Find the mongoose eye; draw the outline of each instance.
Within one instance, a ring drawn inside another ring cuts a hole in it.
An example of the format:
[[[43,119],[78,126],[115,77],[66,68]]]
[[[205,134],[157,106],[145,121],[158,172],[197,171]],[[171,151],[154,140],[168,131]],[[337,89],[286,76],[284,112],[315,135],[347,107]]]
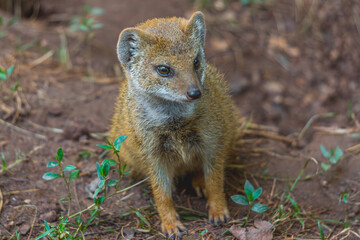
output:
[[[200,62],[197,57],[194,61],[194,66],[195,70],[198,70],[200,66]]]
[[[160,76],[165,77],[170,76],[172,72],[171,68],[170,68],[166,66],[157,66],[157,72]]]

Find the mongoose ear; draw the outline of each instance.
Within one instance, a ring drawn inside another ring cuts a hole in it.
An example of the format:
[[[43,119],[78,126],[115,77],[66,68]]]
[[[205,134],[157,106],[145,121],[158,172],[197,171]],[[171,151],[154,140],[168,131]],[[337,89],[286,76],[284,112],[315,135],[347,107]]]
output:
[[[203,46],[205,43],[205,38],[206,32],[205,21],[204,16],[202,12],[198,11],[198,12],[193,13],[186,26],[185,33],[188,36],[190,36],[200,41]]]
[[[155,42],[155,38],[151,35],[139,29],[135,28],[126,28],[120,33],[118,42],[117,47],[117,53],[119,61],[127,68],[128,70],[134,57],[139,53],[140,45],[143,44],[151,44]]]

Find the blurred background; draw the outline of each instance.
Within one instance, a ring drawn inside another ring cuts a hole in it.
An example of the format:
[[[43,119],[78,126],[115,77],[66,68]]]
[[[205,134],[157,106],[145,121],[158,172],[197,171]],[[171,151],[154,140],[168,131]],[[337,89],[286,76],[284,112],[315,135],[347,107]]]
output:
[[[0,8],[8,14],[2,25],[2,52],[10,47],[3,44],[9,39],[20,48],[26,43],[28,48],[49,49],[54,51],[51,57],[70,69],[87,64],[88,73],[96,79],[99,75],[111,78],[122,75],[115,52],[118,35],[122,29],[129,27],[150,18],[175,16],[188,18],[196,10],[201,10],[206,14],[207,32],[206,56],[209,62],[216,66],[224,73],[242,115],[252,113],[255,120],[266,123],[276,124],[284,134],[290,134],[305,124],[312,115],[323,112],[345,112],[351,103],[355,103],[359,96],[359,50],[360,5],[355,1],[331,1],[309,0],[286,1],[276,0],[217,0],[157,1],[107,0],[101,2],[97,0],[61,1],[27,0],[0,0]],[[6,22],[13,18],[22,19],[20,23],[9,26]],[[353,104],[353,112],[358,112],[360,108],[358,104]]]
[[[205,14],[207,27],[206,59],[223,73],[239,112],[239,116],[268,127],[285,138],[276,138],[286,143],[265,145],[295,157],[300,161],[266,155],[263,159],[270,161],[251,171],[286,177],[296,175],[303,165],[303,157],[311,155],[321,159],[319,145],[350,147],[358,142],[360,124],[356,118],[360,111],[360,2],[355,0],[189,0],[63,0],[59,1],[39,0],[0,0],[0,150],[10,162],[20,159],[37,159],[23,164],[2,182],[7,190],[17,189],[23,178],[28,182],[27,188],[46,189],[56,195],[58,186],[47,187],[40,177],[43,171],[38,165],[51,159],[59,145],[82,168],[84,178],[90,178],[94,172],[94,158],[90,165],[80,152],[90,152],[94,157],[101,153],[95,149],[95,144],[108,129],[119,85],[123,75],[115,51],[119,33],[124,29],[151,18],[175,16],[189,18],[194,11],[201,10]],[[338,206],[338,197],[343,192],[358,193],[359,164],[354,156],[341,169],[336,171],[335,179],[323,178],[315,182],[304,182],[298,193],[298,200],[313,209],[321,208],[317,213],[343,219],[345,212],[354,212],[354,219],[359,213],[358,205]],[[337,134],[353,134],[351,138],[317,135],[313,131],[307,132],[298,148],[290,148],[291,141],[284,139],[298,134],[312,116],[317,116],[316,126],[326,126],[326,131]],[[14,206],[25,199],[31,199],[40,207],[38,215],[48,213],[55,209],[55,221],[62,207],[43,197],[42,193],[24,195],[6,200],[7,204]],[[14,210],[8,208],[0,218],[6,231],[14,233],[16,226],[22,226],[31,220],[15,221],[15,225],[8,225]],[[264,180],[260,182],[269,195],[273,182]],[[302,234],[318,231],[313,221],[311,227]],[[134,203],[143,197],[140,192],[133,192],[137,198],[131,198]],[[324,189],[330,179],[334,180],[332,187]],[[330,213],[323,209],[328,200],[328,209],[335,210]],[[239,191],[229,183],[229,191]],[[246,159],[249,155],[243,152],[239,155]],[[239,181],[244,182],[243,175],[238,174]],[[244,215],[243,209],[235,214]],[[176,201],[187,202],[182,197]],[[30,175],[29,169],[35,169]],[[30,228],[23,230],[27,234]]]

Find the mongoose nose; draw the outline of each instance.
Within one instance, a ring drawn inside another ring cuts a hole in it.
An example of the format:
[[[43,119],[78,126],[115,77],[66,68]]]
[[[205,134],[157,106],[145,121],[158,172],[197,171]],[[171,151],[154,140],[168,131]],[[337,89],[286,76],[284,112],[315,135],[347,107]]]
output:
[[[200,90],[201,89],[196,88],[192,88],[188,90],[187,93],[187,99],[190,100],[194,100],[200,98],[202,94]]]

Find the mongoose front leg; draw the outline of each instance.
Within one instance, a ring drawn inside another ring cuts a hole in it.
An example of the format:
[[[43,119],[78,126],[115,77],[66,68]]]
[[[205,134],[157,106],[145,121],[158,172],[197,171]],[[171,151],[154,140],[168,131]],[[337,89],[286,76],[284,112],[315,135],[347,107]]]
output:
[[[151,179],[151,183],[157,209],[161,219],[161,224],[162,232],[172,239],[179,239],[182,231],[186,231],[186,229],[180,221],[179,216],[176,211],[173,204],[173,200],[171,194],[171,180],[166,171],[161,171],[162,168],[158,168],[158,172],[152,174]]]
[[[210,223],[217,225],[217,226],[228,221],[230,216],[225,198],[224,189],[223,184],[224,186],[224,165],[221,161],[212,166],[205,169],[205,186],[207,191],[208,197],[207,203],[209,208],[209,219]]]

